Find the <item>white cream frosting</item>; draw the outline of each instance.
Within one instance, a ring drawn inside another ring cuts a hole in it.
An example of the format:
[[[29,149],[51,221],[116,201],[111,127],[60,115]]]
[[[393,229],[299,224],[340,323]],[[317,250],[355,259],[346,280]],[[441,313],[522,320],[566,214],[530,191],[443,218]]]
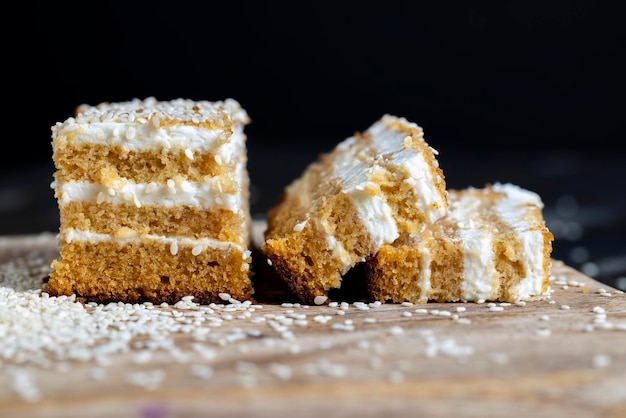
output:
[[[219,191],[219,178],[214,178],[209,181],[200,183],[196,182],[182,181],[177,183],[172,181],[171,186],[167,184],[147,183],[134,183],[121,179],[115,187],[109,187],[97,184],[82,182],[69,182],[56,187],[59,204],[64,205],[72,201],[82,201],[100,203],[124,204],[131,203],[138,207],[156,205],[170,208],[181,205],[203,208],[213,208],[220,207],[235,212],[241,207],[242,199],[241,194],[229,194]]]
[[[475,301],[481,299],[491,299],[495,296],[494,289],[494,284],[499,284],[499,275],[496,269],[495,262],[493,255],[493,233],[488,229],[486,230],[482,229],[483,225],[475,224],[472,228],[459,228],[459,236],[461,243],[464,256],[463,259],[463,279],[461,283],[462,297],[468,301]]]
[[[146,240],[160,243],[171,247],[173,244],[180,251],[181,247],[187,248],[191,251],[198,252],[204,251],[209,248],[228,251],[231,247],[241,252],[245,260],[250,257],[250,251],[236,243],[223,241],[207,238],[194,239],[180,236],[166,236],[151,234],[137,235],[131,234],[121,237],[87,231],[79,230],[72,228],[67,228],[62,233],[61,238],[66,243],[71,243],[75,241],[96,243],[103,242],[113,242],[123,244],[134,242],[139,242]]]
[[[432,258],[432,254],[428,249],[424,247],[419,247],[418,251],[420,255],[422,268],[421,271],[417,272],[418,281],[418,285],[421,290],[419,302],[424,303],[428,301],[429,297],[429,293],[432,287],[431,282],[432,272],[431,268]]]
[[[213,151],[227,141],[228,137],[224,131],[218,130],[199,129],[191,126],[177,125],[157,128],[150,124],[144,124],[108,122],[96,122],[88,125],[70,125],[60,132],[54,145],[62,145],[71,138],[72,143],[86,143],[110,146],[119,146],[128,151],[151,151],[176,148],[196,150],[203,152]]]

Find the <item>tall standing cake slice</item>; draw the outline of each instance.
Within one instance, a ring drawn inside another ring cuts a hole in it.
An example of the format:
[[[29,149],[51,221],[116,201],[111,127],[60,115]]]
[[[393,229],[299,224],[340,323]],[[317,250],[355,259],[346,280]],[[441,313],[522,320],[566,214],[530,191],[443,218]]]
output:
[[[74,116],[52,127],[53,160],[56,168],[52,185],[60,212],[59,248],[61,256],[52,263],[52,272],[44,290],[52,295],[76,295],[87,300],[135,302],[141,301],[174,302],[185,296],[194,296],[196,302],[221,301],[219,293],[229,293],[233,298],[244,299],[252,295],[251,272],[249,194],[245,126],[249,121],[247,114],[234,99],[213,102],[181,99],[164,101],[148,98],[143,100],[80,106]]]
[[[425,224],[432,223],[446,213],[447,203],[444,177],[432,148],[425,142],[422,129],[417,125],[400,117],[385,115],[363,132],[348,137],[307,167],[299,178],[286,187],[280,201],[268,213],[268,225],[262,250],[277,273],[289,286],[296,296],[304,303],[324,303],[329,290],[340,287],[342,276],[358,263],[377,252],[382,245],[393,242],[401,235],[418,233]]]
[[[478,189],[448,190],[449,213],[414,236],[406,236],[391,244],[383,245],[378,253],[368,259],[365,266],[369,295],[374,300],[399,303],[404,302],[423,303],[431,300],[441,302],[472,301],[487,301],[516,302],[535,299],[544,295],[548,289],[553,235],[546,227],[542,214],[543,204],[538,194],[509,183],[497,183]]]

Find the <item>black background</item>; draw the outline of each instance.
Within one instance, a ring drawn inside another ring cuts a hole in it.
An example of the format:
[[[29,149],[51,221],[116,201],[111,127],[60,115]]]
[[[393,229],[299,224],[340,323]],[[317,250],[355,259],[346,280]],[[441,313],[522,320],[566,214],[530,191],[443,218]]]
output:
[[[165,100],[180,97],[215,100],[234,96],[249,112],[253,122],[248,131],[252,141],[289,142],[295,138],[325,141],[327,146],[367,126],[384,113],[403,115],[423,126],[431,143],[443,152],[540,147],[555,150],[615,145],[624,111],[624,59],[623,13],[592,1],[507,1],[495,2],[425,2],[413,1],[357,2],[355,8],[339,2],[191,2],[187,1],[115,2],[85,2],[66,7],[54,1],[26,18],[17,42],[5,42],[17,55],[4,63],[10,73],[5,87],[11,90],[12,114],[20,159],[49,159],[49,126],[70,116],[77,105],[152,96]],[[2,156],[7,163],[15,156]]]
[[[587,273],[613,284],[626,271],[625,204],[626,156],[623,145],[625,51],[623,16],[612,4],[589,1],[506,1],[492,2],[325,2],[162,2],[52,2],[43,5],[19,4],[3,20],[16,29],[4,34],[5,127],[0,194],[1,234],[29,233],[57,228],[58,214],[49,185],[51,178],[50,126],[72,115],[77,105],[155,96],[159,100],[178,98],[218,100],[230,97],[237,99],[253,119],[247,130],[254,213],[261,216],[306,164],[344,138],[366,128],[385,113],[403,116],[423,127],[427,142],[437,150],[449,187],[479,186],[491,181],[510,181],[540,193],[546,204],[546,219],[556,236],[554,256],[581,268],[587,263]],[[583,247],[589,256],[571,256]],[[578,225],[585,233],[577,233],[567,226]],[[594,271],[588,262],[607,267]]]

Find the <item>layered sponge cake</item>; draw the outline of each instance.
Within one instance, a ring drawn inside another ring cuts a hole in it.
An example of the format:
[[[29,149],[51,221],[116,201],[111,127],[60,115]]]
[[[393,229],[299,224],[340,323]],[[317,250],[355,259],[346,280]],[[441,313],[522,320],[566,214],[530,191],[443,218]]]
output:
[[[516,302],[537,299],[548,291],[553,236],[546,227],[542,214],[543,204],[538,194],[509,183],[496,183],[482,188],[469,188],[461,190],[449,190],[448,200],[449,206],[447,215],[427,226],[417,234],[404,236],[395,242],[381,246],[380,250],[365,262],[365,271],[369,296],[374,300],[399,303],[403,302],[424,303],[428,301],[446,302],[469,301],[487,301]]]
[[[44,291],[52,295],[76,295],[87,300],[101,302],[116,301],[131,302],[145,301],[174,303],[184,296],[194,296],[196,303],[219,302],[224,293],[241,300],[252,297],[251,268],[249,194],[245,126],[250,122],[246,111],[233,99],[215,102],[180,99],[165,101],[149,99],[79,106],[74,116],[52,127],[53,160],[56,169],[52,186],[60,211],[59,258],[52,263],[52,271]]]
[[[424,225],[434,222],[446,213],[447,203],[445,180],[436,158],[436,152],[425,142],[422,128],[400,116],[384,115],[365,131],[348,137],[308,166],[301,175],[286,187],[279,201],[267,214],[267,228],[261,249],[276,272],[287,284],[296,297],[305,303],[325,303],[329,290],[340,288],[342,276],[358,263],[377,252],[382,245],[392,243],[402,235],[418,233]]]

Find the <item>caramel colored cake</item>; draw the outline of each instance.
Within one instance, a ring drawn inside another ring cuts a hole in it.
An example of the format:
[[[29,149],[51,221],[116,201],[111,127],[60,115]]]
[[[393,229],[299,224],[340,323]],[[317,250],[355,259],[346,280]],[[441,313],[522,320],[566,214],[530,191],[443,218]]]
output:
[[[305,169],[301,176],[286,187],[280,201],[268,213],[268,226],[261,249],[276,272],[303,303],[325,303],[329,289],[340,288],[342,276],[358,263],[377,252],[382,245],[394,242],[400,235],[418,232],[424,223],[432,223],[446,213],[447,203],[444,177],[435,156],[436,152],[425,142],[422,129],[417,125],[397,116],[385,115],[366,130],[342,141],[331,151],[322,155]]]
[[[234,99],[212,102],[180,99],[165,101],[149,99],[78,107],[76,115],[52,127],[53,160],[56,168],[52,185],[60,211],[59,258],[53,262],[50,278],[44,290],[51,295],[76,295],[86,300],[99,302],[120,301],[131,303],[141,301],[174,303],[185,296],[194,296],[194,303],[221,302],[220,293],[229,293],[233,298],[244,300],[252,296],[251,271],[249,195],[245,126],[249,121],[247,114]]]
[[[439,302],[482,301],[516,302],[536,299],[545,294],[548,289],[553,236],[546,227],[542,215],[543,204],[538,195],[515,185],[497,183],[481,189],[450,190],[448,198],[449,208],[447,215],[427,227],[417,235],[405,236],[391,244],[383,245],[377,254],[368,258],[365,267],[369,295],[374,300],[399,303],[404,302],[423,303],[430,300]]]

